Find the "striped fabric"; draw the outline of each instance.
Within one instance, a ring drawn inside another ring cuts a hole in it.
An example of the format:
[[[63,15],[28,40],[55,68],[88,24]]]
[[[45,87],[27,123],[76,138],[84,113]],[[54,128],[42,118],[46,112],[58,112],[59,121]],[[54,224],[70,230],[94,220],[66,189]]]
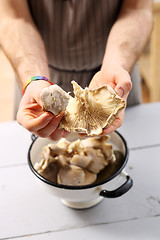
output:
[[[48,57],[51,76],[51,80],[61,86],[65,91],[72,91],[72,87],[70,83],[73,79],[78,82],[83,87],[88,86],[89,83],[92,77],[99,69],[101,65],[105,49],[107,38],[111,28],[114,23],[119,12],[122,1],[118,0],[28,0],[29,6],[34,20],[41,34],[44,41]],[[135,99],[130,102],[132,103],[138,103],[140,99]],[[136,98],[139,95],[135,94]]]

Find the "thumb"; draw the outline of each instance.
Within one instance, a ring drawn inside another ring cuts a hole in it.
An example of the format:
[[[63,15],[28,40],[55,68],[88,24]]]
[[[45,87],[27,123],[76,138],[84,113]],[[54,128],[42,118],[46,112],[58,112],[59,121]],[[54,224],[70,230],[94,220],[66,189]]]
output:
[[[131,91],[132,87],[132,83],[130,79],[124,79],[118,83],[115,88],[115,90],[120,97],[126,100],[128,96],[130,91]]]
[[[119,87],[116,86],[115,90],[120,97],[123,98],[124,94],[124,91],[122,87],[121,86]]]

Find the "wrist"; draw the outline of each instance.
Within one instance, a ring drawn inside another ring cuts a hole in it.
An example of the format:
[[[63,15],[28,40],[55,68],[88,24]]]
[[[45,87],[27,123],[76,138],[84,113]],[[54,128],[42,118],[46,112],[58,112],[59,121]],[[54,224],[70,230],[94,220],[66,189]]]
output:
[[[129,74],[129,72],[121,65],[115,62],[112,63],[111,61],[110,63],[106,64],[108,63],[102,65],[101,70],[101,74],[103,78],[104,76],[108,78],[108,79],[112,76],[116,76],[123,72],[124,73]]]
[[[118,55],[113,53],[112,54],[106,53],[103,60],[101,69],[102,71],[107,68],[115,70],[118,69],[122,69],[128,72],[129,73],[131,73],[133,67],[133,63],[132,65],[130,59],[126,58],[128,57],[123,58],[120,52]],[[118,53],[118,50],[117,51]]]
[[[40,96],[42,90],[47,87],[49,87],[52,85],[49,82],[41,80],[37,81],[32,81],[27,87],[25,92],[23,96],[23,98],[28,98],[36,100],[37,104],[38,102],[40,106],[41,105]]]
[[[40,85],[49,86],[54,84],[47,78],[43,76],[33,76],[35,77],[31,77],[24,85],[22,90],[22,94],[23,96],[25,92],[29,85],[31,85],[31,82],[33,86],[33,81],[35,86],[35,82],[41,82],[41,83],[37,85]]]

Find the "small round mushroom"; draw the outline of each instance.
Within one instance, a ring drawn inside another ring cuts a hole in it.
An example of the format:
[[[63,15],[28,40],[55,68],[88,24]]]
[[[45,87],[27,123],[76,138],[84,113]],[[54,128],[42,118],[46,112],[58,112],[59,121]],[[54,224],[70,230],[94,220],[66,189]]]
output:
[[[69,93],[67,93],[61,88],[58,85],[54,84],[49,87],[45,88],[42,90],[40,98],[41,98],[42,106],[44,111],[48,111],[53,113],[54,115],[58,115],[60,113],[65,109],[68,104],[69,98]]]

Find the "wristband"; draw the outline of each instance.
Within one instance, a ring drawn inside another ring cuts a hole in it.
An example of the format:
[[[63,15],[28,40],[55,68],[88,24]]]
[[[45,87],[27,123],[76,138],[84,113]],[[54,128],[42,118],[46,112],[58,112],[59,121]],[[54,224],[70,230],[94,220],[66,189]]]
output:
[[[22,95],[24,95],[25,90],[28,85],[33,81],[42,80],[49,82],[52,86],[53,84],[50,80],[43,76],[33,76],[35,77],[31,77],[25,84],[22,90]]]

